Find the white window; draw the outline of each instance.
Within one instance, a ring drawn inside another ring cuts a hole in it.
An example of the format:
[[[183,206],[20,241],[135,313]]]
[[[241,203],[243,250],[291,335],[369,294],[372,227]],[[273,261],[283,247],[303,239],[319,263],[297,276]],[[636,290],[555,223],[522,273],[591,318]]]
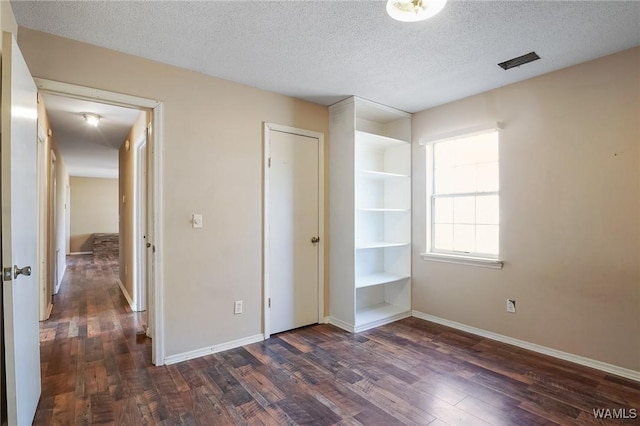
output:
[[[497,260],[499,256],[499,135],[496,129],[431,141],[428,145],[427,154],[428,221],[427,250],[426,257],[430,254],[468,258]]]

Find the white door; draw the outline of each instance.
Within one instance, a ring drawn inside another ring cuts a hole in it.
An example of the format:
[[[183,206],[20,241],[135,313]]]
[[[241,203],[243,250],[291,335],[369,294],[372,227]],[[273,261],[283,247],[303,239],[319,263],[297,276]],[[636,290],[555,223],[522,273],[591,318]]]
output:
[[[0,148],[1,152],[2,256],[3,278],[3,303],[7,404],[8,425],[26,425],[32,422],[41,391],[40,374],[38,269],[37,258],[37,234],[38,230],[36,165],[37,119],[36,87],[12,34],[4,32],[3,36],[1,121],[2,129]],[[33,267],[30,276],[25,268],[22,274],[15,276],[16,268],[24,268]]]
[[[319,244],[311,240],[319,237],[318,207],[319,203],[319,167],[318,138],[271,130],[269,146],[270,166],[268,170],[269,177],[268,226],[270,321],[269,333],[276,333],[318,322],[318,268]]]
[[[58,265],[58,261],[56,252],[57,246],[57,223],[57,169],[56,171],[57,159],[55,153],[51,150],[50,169],[50,180],[49,180],[51,187],[50,197],[49,232],[49,271],[50,295],[59,293],[59,285],[57,273]]]
[[[147,239],[147,197],[146,193],[147,179],[147,172],[146,135],[135,143],[135,163],[134,167],[135,183],[136,188],[135,193],[134,207],[135,213],[135,233],[136,242],[134,247],[136,259],[134,266],[134,271],[135,275],[134,282],[134,302],[137,311],[146,311],[147,289],[146,267]]]

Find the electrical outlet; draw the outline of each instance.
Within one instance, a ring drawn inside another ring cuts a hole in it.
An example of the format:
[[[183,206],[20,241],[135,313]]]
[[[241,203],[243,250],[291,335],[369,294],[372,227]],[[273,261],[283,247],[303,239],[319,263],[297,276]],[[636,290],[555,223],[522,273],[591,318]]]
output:
[[[512,299],[507,299],[506,306],[506,308],[507,312],[512,313],[516,313],[516,301]]]
[[[242,314],[243,310],[243,301],[241,300],[234,302],[234,314]]]

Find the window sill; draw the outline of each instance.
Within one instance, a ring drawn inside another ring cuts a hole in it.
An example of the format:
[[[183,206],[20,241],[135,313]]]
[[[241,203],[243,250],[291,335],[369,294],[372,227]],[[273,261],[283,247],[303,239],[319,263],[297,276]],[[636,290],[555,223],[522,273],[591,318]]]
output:
[[[447,254],[433,253],[420,253],[423,260],[464,265],[481,267],[495,269],[503,269],[503,261],[495,259],[461,256]]]

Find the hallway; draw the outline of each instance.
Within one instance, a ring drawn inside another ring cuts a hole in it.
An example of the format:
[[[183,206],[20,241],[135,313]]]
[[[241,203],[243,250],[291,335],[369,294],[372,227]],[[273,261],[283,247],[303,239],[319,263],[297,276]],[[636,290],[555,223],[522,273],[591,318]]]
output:
[[[133,313],[118,286],[118,259],[100,259],[90,255],[69,256],[67,270],[59,293],[55,296],[54,307],[50,320],[41,323],[40,333],[42,386],[42,393],[34,424],[88,424],[112,422],[119,418],[121,422],[136,423],[141,421],[137,404],[143,404],[143,393],[148,386],[150,377],[146,370],[151,365],[151,341],[143,337],[137,341],[136,333],[143,331],[142,313]]]

